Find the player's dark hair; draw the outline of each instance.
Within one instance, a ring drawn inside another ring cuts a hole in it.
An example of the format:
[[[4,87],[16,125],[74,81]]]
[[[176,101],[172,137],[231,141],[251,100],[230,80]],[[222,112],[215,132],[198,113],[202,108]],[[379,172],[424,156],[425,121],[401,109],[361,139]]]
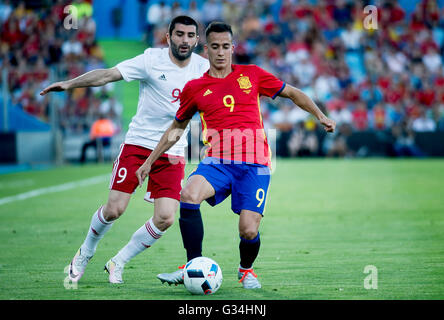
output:
[[[233,34],[231,26],[228,24],[223,22],[215,21],[216,22],[211,22],[206,29],[205,34],[207,40],[209,35],[209,34],[213,32],[219,33],[228,32],[230,33],[231,37],[233,37]]]
[[[196,21],[192,18],[188,16],[182,15],[180,16],[178,16],[172,19],[169,26],[169,35],[172,36],[172,33],[177,23],[187,25],[194,25],[196,28],[196,35],[198,35],[198,25]]]

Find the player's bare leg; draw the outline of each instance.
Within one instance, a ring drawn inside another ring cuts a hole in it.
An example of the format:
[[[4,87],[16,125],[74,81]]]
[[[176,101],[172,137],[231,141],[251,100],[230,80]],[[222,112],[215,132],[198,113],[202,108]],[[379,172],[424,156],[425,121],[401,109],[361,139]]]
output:
[[[261,288],[261,283],[257,280],[257,276],[253,270],[253,264],[259,252],[260,242],[259,228],[262,215],[256,212],[248,210],[242,210],[239,219],[239,233],[241,240],[239,245],[240,255],[240,264],[238,273],[238,277],[244,288],[249,289],[254,289]]]
[[[186,184],[181,193],[181,202],[198,204],[211,197],[215,195],[215,191],[211,184],[208,182],[204,176],[195,174],[188,179]]]
[[[154,216],[150,219],[135,232],[126,246],[121,249],[117,254],[117,255],[110,259],[105,266],[105,270],[109,273],[109,281],[112,283],[123,283],[122,275],[123,273],[125,264],[129,262],[134,257],[153,245],[174,222],[175,213],[180,202],[171,198],[162,197],[154,200]]]
[[[125,211],[127,207],[131,197],[130,193],[123,192],[115,190],[110,190],[110,191],[107,203],[104,205],[103,216],[107,222],[112,222],[120,217]]]
[[[204,234],[203,224],[200,211],[200,203],[215,194],[215,190],[207,180],[202,175],[193,175],[188,180],[185,187],[182,190],[181,195],[179,224],[184,245],[187,252],[187,261],[199,256],[201,256],[203,236]],[[179,270],[171,273],[166,273],[160,274],[156,277],[163,283],[166,282],[169,284],[183,284],[183,267],[179,267]]]
[[[107,203],[96,211],[92,217],[90,227],[86,237],[83,243],[72,260],[69,267],[69,276],[71,280],[75,282],[79,281],[83,274],[88,263],[93,256],[99,242],[112,226],[114,220],[118,219],[124,212],[128,204],[131,194],[126,193],[114,190],[111,190],[109,194]]]
[[[155,199],[154,208],[153,222],[156,227],[161,231],[166,231],[174,222],[176,212],[179,206],[179,201],[174,199],[170,198],[163,197],[165,198],[159,198]]]

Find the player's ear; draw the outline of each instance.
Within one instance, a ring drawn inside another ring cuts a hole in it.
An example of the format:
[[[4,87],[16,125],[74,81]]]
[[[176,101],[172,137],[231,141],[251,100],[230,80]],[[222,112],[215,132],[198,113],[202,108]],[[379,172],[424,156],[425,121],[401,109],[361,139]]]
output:
[[[170,36],[168,32],[166,34],[166,39],[169,46],[170,44]]]

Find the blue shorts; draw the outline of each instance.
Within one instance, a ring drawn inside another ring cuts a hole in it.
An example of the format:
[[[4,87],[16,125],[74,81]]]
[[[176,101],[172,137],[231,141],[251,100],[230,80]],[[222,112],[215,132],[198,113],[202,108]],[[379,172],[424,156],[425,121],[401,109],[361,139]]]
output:
[[[248,210],[263,214],[265,206],[268,189],[270,182],[270,171],[269,167],[257,164],[235,162],[211,157],[207,157],[201,161],[196,170],[189,176],[196,175],[202,175],[211,184],[215,191],[215,195],[205,200],[212,206],[214,206],[224,201],[230,194],[232,198],[231,203],[231,208],[234,213],[240,214],[241,210]]]

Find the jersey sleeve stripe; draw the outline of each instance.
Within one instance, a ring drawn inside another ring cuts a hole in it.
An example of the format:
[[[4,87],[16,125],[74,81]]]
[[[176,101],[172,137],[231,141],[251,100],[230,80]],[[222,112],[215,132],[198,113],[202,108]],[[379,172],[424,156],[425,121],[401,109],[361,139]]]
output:
[[[278,92],[275,93],[272,97],[272,99],[275,99],[282,91],[285,87],[286,85],[285,81],[282,86],[278,91]]]

